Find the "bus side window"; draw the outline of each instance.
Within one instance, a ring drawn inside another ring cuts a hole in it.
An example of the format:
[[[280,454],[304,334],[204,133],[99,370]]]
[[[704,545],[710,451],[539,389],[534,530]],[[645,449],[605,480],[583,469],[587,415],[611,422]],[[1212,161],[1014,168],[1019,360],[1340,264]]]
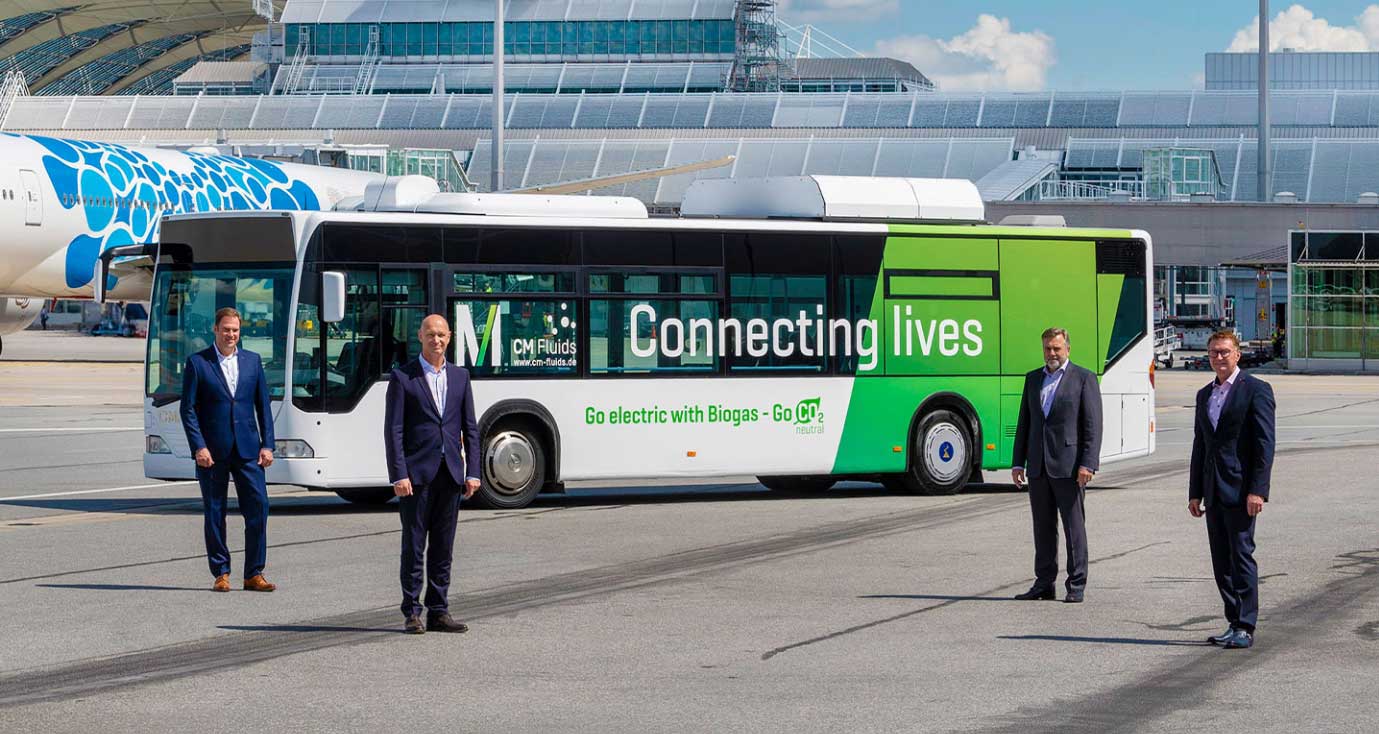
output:
[[[1099,335],[1106,367],[1109,366],[1142,337],[1147,334],[1149,321],[1145,246],[1142,241],[1123,242],[1098,242],[1096,246],[1096,274],[1099,300],[1103,308],[1115,303],[1116,310],[1111,333]]]
[[[382,342],[381,359],[378,365],[384,375],[416,358],[420,355],[419,331],[421,322],[428,314],[427,273],[425,269],[416,268],[412,269],[384,269],[382,273],[381,299],[382,303]]]
[[[870,318],[886,241],[885,234],[870,235],[839,235],[834,238],[834,261],[836,277],[834,284],[835,309],[833,318],[847,320],[853,329],[861,322]],[[856,374],[861,359],[859,347],[848,349],[839,348],[834,355],[835,368],[839,374]],[[834,339],[838,334],[831,329],[827,338]],[[868,360],[873,367],[879,363],[874,357]],[[853,345],[857,344],[858,335],[853,334]]]
[[[826,372],[826,357],[818,352],[819,332],[829,317],[828,286],[831,258],[831,236],[803,233],[728,235],[725,239],[725,261],[728,279],[729,317],[742,323],[744,348],[738,357],[734,348],[729,350],[729,371],[746,374],[757,371],[775,371],[805,374]]]
[[[379,299],[379,272],[377,267],[361,266],[340,267],[326,266],[330,270],[343,270],[346,274],[346,290],[347,296],[345,318],[338,323],[322,325],[325,335],[323,358],[325,362],[323,392],[325,399],[325,409],[329,412],[350,411],[381,373],[381,319]]]

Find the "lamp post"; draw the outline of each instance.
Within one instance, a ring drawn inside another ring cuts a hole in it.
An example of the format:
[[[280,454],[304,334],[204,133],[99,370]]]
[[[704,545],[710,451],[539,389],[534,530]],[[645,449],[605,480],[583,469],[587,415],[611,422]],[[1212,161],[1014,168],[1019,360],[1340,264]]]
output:
[[[1258,119],[1259,126],[1257,146],[1258,160],[1258,198],[1262,203],[1271,200],[1271,137],[1269,103],[1269,0],[1260,0],[1259,5],[1260,20],[1259,24]]]
[[[493,72],[491,170],[491,192],[501,192],[504,187],[504,172],[503,168],[504,154],[504,0],[495,0],[495,20],[493,36]]]

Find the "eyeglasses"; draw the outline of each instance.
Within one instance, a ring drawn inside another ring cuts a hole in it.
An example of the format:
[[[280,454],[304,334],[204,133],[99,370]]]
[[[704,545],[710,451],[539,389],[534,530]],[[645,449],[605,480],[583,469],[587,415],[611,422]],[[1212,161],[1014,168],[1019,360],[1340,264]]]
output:
[[[1234,351],[1232,348],[1227,350],[1211,350],[1208,352],[1210,356],[1214,357],[1223,358],[1230,356]]]

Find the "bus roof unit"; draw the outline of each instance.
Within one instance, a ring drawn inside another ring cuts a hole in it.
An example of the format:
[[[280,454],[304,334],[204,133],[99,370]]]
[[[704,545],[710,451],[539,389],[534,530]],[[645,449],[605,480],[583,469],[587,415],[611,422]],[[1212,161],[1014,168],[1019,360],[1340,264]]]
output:
[[[800,177],[778,177],[699,180],[690,185],[684,196],[681,214],[690,217],[785,218],[845,221],[883,221],[984,223],[984,202],[972,181],[952,179],[892,178],[809,175]]]
[[[526,217],[621,219],[647,219],[648,214],[644,204],[634,197],[610,197],[529,193],[441,193],[434,179],[424,176],[407,175],[391,177],[368,184],[363,196],[341,201],[337,210],[373,212],[395,212]]]

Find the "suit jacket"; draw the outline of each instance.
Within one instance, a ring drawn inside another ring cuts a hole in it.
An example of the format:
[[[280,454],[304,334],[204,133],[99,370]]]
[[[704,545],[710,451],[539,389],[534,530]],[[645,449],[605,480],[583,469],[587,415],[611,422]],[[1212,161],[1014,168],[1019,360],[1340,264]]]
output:
[[[180,411],[186,436],[193,453],[202,448],[208,448],[213,460],[219,462],[234,457],[247,461],[257,458],[261,449],[273,449],[274,433],[268,385],[259,354],[241,348],[237,351],[238,377],[235,393],[231,396],[228,384],[220,367],[216,347],[212,347],[189,356],[184,371]]]
[[[1042,367],[1027,373],[1021,401],[1013,454],[1013,466],[1025,467],[1030,477],[1046,476],[1057,479],[1075,479],[1079,466],[1097,472],[1102,440],[1102,401],[1096,375],[1083,367],[1069,363],[1057,389],[1047,418],[1043,415],[1040,397],[1045,371]]]
[[[1207,505],[1218,504],[1223,507],[1242,507],[1248,494],[1254,493],[1268,500],[1275,445],[1275,400],[1270,384],[1241,371],[1227,396],[1215,430],[1210,423],[1208,405],[1215,383],[1215,379],[1197,393],[1189,491],[1189,498],[1204,499]]]
[[[419,359],[414,359],[392,371],[387,392],[384,427],[389,480],[394,483],[408,477],[415,487],[425,486],[435,480],[443,460],[457,485],[463,485],[467,477],[479,477],[479,436],[468,370],[451,364],[446,365],[447,392],[444,413],[438,412]],[[464,472],[459,474],[462,455]]]

